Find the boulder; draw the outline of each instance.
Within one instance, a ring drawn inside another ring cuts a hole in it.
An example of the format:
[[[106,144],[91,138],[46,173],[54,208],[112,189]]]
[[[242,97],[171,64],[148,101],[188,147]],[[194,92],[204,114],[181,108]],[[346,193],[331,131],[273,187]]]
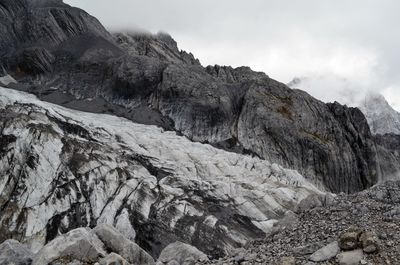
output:
[[[99,261],[99,265],[129,265],[129,264],[124,258],[119,255],[115,253],[111,253],[104,258]]]
[[[358,265],[363,258],[363,251],[360,249],[356,249],[358,250],[354,250],[340,253],[337,257],[337,260],[340,265]]]
[[[285,257],[281,258],[279,265],[296,265],[296,261],[294,257]]]
[[[321,242],[316,242],[318,243],[314,243],[303,245],[293,248],[293,254],[297,256],[297,255],[302,256],[310,255],[317,251],[325,246],[326,245]]]
[[[145,251],[141,248],[135,243],[129,240],[117,230],[113,227],[109,225],[105,224],[101,224],[92,230],[97,235],[104,244],[106,248],[120,255],[124,258],[129,262],[135,264],[147,265],[151,265],[155,264],[154,259]]]
[[[341,234],[339,238],[339,247],[343,250],[353,250],[359,247],[359,238],[362,232],[363,231],[358,228],[350,228],[349,230]]]
[[[379,246],[380,244],[378,236],[377,237],[376,233],[369,231],[362,233],[359,240],[364,252],[367,253],[374,253],[378,251],[379,250]]]
[[[167,246],[161,253],[157,262],[157,265],[169,264],[172,262],[176,262],[182,265],[191,265],[196,263],[196,261],[207,261],[208,259],[207,255],[202,252],[196,248],[190,245],[180,242],[176,242]]]
[[[296,206],[295,211],[297,213],[307,211],[317,207],[321,207],[323,206],[321,198],[322,197],[316,194],[314,194],[308,196],[304,199],[300,201],[300,203]]]
[[[321,262],[329,260],[337,255],[340,251],[340,249],[337,241],[335,241],[318,250],[310,256],[309,260],[315,262]]]
[[[38,253],[33,260],[32,265],[41,265],[50,263],[59,260],[71,260],[89,263],[97,262],[98,260],[106,255],[103,243],[93,234],[89,228],[78,228],[56,238],[44,246]]]
[[[15,240],[11,239],[9,239],[0,244],[0,264],[24,265],[28,265],[31,264],[32,260],[33,253],[32,253],[23,245],[19,242]]]

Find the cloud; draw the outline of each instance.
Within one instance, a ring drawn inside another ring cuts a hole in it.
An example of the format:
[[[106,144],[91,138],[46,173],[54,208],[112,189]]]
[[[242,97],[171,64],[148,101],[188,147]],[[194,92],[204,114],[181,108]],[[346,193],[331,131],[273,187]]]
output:
[[[109,30],[134,29],[144,29],[152,32],[163,31],[170,33],[177,41],[180,48],[194,53],[204,65],[214,64],[238,66],[247,65],[256,70],[264,71],[273,78],[286,83],[294,77],[308,77],[317,81],[310,82],[305,89],[314,96],[326,101],[336,100],[346,103],[349,95],[358,95],[370,90],[384,94],[392,105],[400,111],[400,76],[397,72],[400,67],[400,39],[396,27],[400,21],[398,14],[400,2],[395,0],[342,0],[332,1],[310,0],[299,1],[285,0],[251,0],[247,1],[231,0],[205,0],[201,1],[189,0],[115,0],[111,2],[107,0],[65,0],[69,4],[80,7],[97,17]]]

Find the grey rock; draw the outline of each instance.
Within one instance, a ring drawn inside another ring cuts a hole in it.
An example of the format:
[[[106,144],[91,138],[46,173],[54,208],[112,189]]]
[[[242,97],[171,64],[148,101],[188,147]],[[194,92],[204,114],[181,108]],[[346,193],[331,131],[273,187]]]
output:
[[[304,199],[296,206],[295,211],[296,212],[308,211],[314,208],[323,206],[322,199],[321,201],[322,197],[320,195],[314,194],[316,195],[311,195]]]
[[[167,264],[172,261],[175,261],[182,265],[194,265],[198,261],[208,261],[207,255],[200,251],[196,248],[190,245],[180,242],[176,242],[167,246],[161,253],[157,261],[157,265]]]
[[[361,234],[360,239],[359,239],[364,252],[367,253],[374,253],[378,251],[379,251],[380,242],[378,237],[376,233],[371,231],[366,231]]]
[[[119,255],[115,253],[111,253],[104,258],[99,261],[99,265],[129,265],[129,264],[124,258]]]
[[[63,259],[70,259],[82,262],[91,263],[97,262],[98,260],[106,255],[103,243],[87,228],[78,228],[56,238],[44,246],[35,256],[31,265],[43,265]]]
[[[151,265],[155,263],[153,258],[135,243],[131,241],[126,238],[113,227],[105,224],[101,224],[92,230],[100,239],[104,244],[106,248],[110,250],[119,254],[129,262],[135,264]]]
[[[323,247],[324,247],[324,244],[321,242],[317,242],[319,243],[315,243],[304,245],[297,247],[293,248],[293,253],[297,255],[305,256],[306,255],[310,255],[312,254]]]
[[[169,35],[165,33],[159,33],[155,35],[147,33],[131,33],[127,32],[125,33],[116,33],[114,37],[119,45],[123,50],[127,52],[131,55],[145,56],[175,63],[185,63],[191,65],[200,65],[199,60],[195,58],[192,54],[187,53],[184,51],[179,51],[176,41]]]
[[[311,255],[309,259],[314,262],[321,262],[329,260],[335,257],[340,251],[340,249],[337,241],[335,241],[318,250],[314,253]]]
[[[0,264],[26,265],[30,265],[32,261],[33,255],[34,254],[23,245],[17,241],[12,239],[9,239],[0,244]]]
[[[353,250],[359,247],[360,246],[359,239],[362,233],[362,230],[358,228],[354,227],[355,228],[350,228],[348,231],[344,232],[340,235],[339,240],[338,239],[340,249],[345,250]]]
[[[281,257],[281,261],[280,259],[279,265],[296,265],[296,259],[293,257],[283,257],[282,259]]]
[[[337,255],[337,260],[340,265],[356,265],[360,264],[360,263],[363,258],[363,251],[360,249],[359,249],[351,251],[343,252]]]

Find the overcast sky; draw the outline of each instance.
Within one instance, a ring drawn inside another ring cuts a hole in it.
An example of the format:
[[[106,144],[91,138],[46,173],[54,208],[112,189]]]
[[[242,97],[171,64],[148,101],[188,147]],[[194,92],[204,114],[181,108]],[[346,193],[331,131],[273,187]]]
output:
[[[337,100],[346,104],[362,99],[367,91],[381,92],[395,109],[400,110],[400,37],[398,29],[400,22],[400,1],[394,0],[300,0],[200,0],[64,0],[70,5],[81,7],[96,17],[111,31],[139,29],[153,32],[163,31],[172,35],[181,49],[192,52],[204,65],[213,64],[238,66],[245,65],[255,70],[266,72],[269,76],[282,82],[287,83],[295,77],[307,77],[307,81],[301,84],[300,88],[325,101]]]

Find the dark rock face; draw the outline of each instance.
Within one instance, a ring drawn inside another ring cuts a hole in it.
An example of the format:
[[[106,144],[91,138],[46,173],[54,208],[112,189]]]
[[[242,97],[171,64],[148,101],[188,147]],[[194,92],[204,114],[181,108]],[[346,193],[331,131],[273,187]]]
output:
[[[113,42],[113,38],[102,26],[97,20],[81,10],[69,6],[58,0],[37,0],[33,1],[23,0],[5,0],[0,3],[1,24],[0,31],[2,37],[0,41],[0,48],[2,61],[7,67],[21,74],[38,74],[34,71],[26,71],[27,64],[41,64],[42,67],[44,62],[51,63],[48,59],[53,57],[52,53],[58,54],[67,51],[73,51],[76,55],[84,52],[89,48],[100,48],[101,43],[96,44],[96,39],[101,39],[109,44],[108,51],[112,51]],[[51,71],[50,65],[46,65],[45,69],[40,70]],[[118,49],[116,46],[114,50]]]
[[[379,135],[379,134],[374,136],[377,147],[381,173],[387,179],[398,179],[400,176],[400,135],[391,134]]]
[[[203,68],[192,55],[178,49],[176,42],[167,34],[148,35],[143,33],[110,35],[97,20],[83,11],[64,4],[60,1],[11,1],[2,1],[0,10],[4,15],[1,21],[0,30],[4,37],[0,43],[0,58],[8,72],[18,79],[21,85],[14,87],[36,93],[43,99],[77,109],[116,114],[140,123],[158,125],[169,130],[175,130],[194,141],[209,143],[215,146],[237,152],[246,153],[298,170],[308,178],[332,191],[355,192],[373,185],[381,176],[378,154],[364,116],[356,110],[334,104],[327,105],[298,90],[292,90],[283,84],[271,79],[263,73],[257,73],[246,67],[235,68],[216,66]],[[88,105],[88,98],[95,99]]]

